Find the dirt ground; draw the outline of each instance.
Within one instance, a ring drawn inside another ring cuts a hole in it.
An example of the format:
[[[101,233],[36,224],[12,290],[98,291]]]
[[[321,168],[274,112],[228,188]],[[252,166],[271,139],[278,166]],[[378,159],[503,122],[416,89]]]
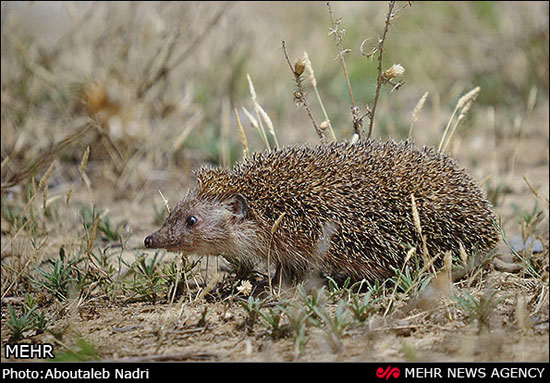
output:
[[[521,330],[515,323],[516,304],[513,294],[524,294],[528,300],[537,297],[529,293],[531,286],[523,280],[507,273],[493,271],[487,275],[487,284],[492,284],[505,291],[496,296],[503,299],[491,320],[491,330],[479,334],[476,323],[467,323],[462,313],[440,307],[435,310],[413,310],[400,319],[373,318],[369,325],[349,329],[337,348],[331,343],[326,332],[316,327],[310,330],[304,354],[296,355],[294,342],[290,339],[273,340],[268,330],[260,328],[248,333],[243,327],[245,316],[241,307],[217,302],[201,302],[185,303],[182,316],[182,304],[146,304],[142,302],[119,305],[108,305],[92,300],[81,305],[76,316],[55,321],[57,327],[69,326],[63,331],[76,331],[97,347],[103,360],[148,361],[252,361],[265,362],[308,361],[548,361],[548,315],[544,312],[531,316],[529,328]],[[56,344],[52,335],[34,336],[33,340]],[[205,325],[200,323],[201,313],[206,308],[210,314]]]
[[[498,214],[505,236],[489,259],[444,289],[438,288],[438,273],[426,287],[409,295],[388,281],[372,293],[368,314],[360,320],[354,316],[353,299],[362,301],[369,290],[329,287],[292,287],[272,295],[266,294],[265,268],[251,283],[252,293],[221,257],[182,257],[178,254],[152,251],[144,248],[142,240],[162,223],[165,199],[172,207],[194,183],[191,170],[205,164],[228,166],[241,158],[243,149],[233,109],[237,108],[251,151],[264,149],[263,140],[242,109],[254,112],[247,74],[252,78],[259,102],[270,116],[281,145],[319,141],[303,107],[297,107],[294,78],[282,54],[281,39],[286,39],[290,57],[298,58],[306,48],[338,140],[348,139],[352,132],[348,90],[329,28],[331,24],[325,3],[274,3],[96,4],[91,8],[81,3],[44,11],[39,4],[24,5],[2,2],[2,245],[1,342],[52,343],[58,360],[211,361],[549,361],[549,202],[548,3],[467,3],[433,4],[397,2],[398,13],[389,30],[384,52],[384,68],[399,62],[405,67],[404,84],[397,92],[384,85],[377,108],[373,137],[407,139],[413,113],[423,93],[430,92],[415,119],[413,137],[417,145],[437,145],[459,99],[477,86],[482,89],[454,133],[448,151],[479,182]],[[361,56],[360,45],[367,36],[366,51],[383,32],[387,2],[372,4],[339,2],[332,5],[335,16],[342,18],[347,64],[356,98],[371,105],[377,78],[377,61]],[[319,122],[324,120],[313,88],[307,83],[307,97]],[[529,238],[534,247],[514,250],[510,242]],[[50,30],[38,20],[58,20]],[[279,330],[268,321],[279,314]],[[197,265],[185,274],[180,270],[195,261]],[[307,306],[316,295],[320,301]]]

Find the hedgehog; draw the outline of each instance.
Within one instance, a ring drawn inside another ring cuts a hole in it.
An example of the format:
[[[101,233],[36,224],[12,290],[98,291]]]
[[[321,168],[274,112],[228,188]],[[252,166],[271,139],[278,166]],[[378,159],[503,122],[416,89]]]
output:
[[[287,280],[300,280],[313,271],[358,280],[381,280],[393,276],[396,268],[401,269],[408,251],[415,246],[420,257],[442,255],[448,251],[457,256],[462,248],[469,254],[476,251],[487,251],[495,247],[499,239],[492,207],[473,178],[449,156],[430,147],[417,148],[410,140],[399,142],[367,139],[352,143],[347,142],[311,145],[295,145],[279,149],[269,149],[235,164],[232,169],[203,167],[193,171],[198,183],[172,210],[160,229],[145,238],[145,247],[203,255],[220,255],[252,264],[259,261],[275,266],[279,277]],[[420,223],[420,233],[413,217],[413,198]]]

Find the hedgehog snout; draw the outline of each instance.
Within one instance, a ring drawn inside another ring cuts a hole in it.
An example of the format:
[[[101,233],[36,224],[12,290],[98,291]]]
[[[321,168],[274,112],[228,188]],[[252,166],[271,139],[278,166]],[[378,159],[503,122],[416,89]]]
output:
[[[154,240],[153,235],[148,235],[144,240],[144,244],[146,248],[154,248]]]

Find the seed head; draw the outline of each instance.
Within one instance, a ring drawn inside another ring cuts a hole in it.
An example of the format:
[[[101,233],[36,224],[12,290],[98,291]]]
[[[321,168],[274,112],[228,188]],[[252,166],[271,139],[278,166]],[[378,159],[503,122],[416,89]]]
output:
[[[388,69],[387,69],[383,72],[383,76],[386,81],[388,81],[394,78],[403,76],[405,69],[401,64],[394,64]]]

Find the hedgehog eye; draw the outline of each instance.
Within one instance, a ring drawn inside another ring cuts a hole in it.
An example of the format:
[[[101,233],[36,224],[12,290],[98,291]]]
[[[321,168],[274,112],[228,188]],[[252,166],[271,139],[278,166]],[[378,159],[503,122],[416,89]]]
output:
[[[197,222],[197,218],[194,216],[189,216],[186,220],[187,227],[188,226],[194,226]]]

